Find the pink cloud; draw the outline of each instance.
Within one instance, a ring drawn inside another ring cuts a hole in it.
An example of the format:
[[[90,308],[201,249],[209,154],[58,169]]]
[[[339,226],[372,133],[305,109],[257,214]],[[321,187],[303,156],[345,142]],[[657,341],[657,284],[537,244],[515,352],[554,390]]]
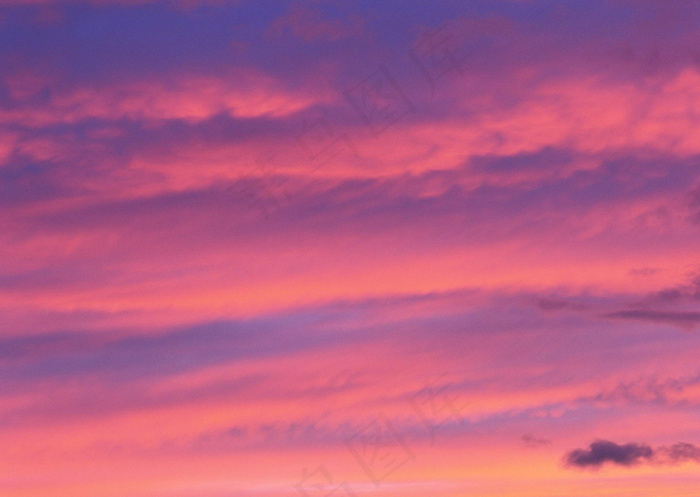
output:
[[[0,113],[0,120],[7,123],[19,123],[31,126],[44,126],[56,123],[70,123],[89,118],[112,119],[123,118],[150,121],[169,119],[179,119],[195,123],[218,114],[227,114],[234,117],[249,118],[264,116],[281,117],[298,112],[319,101],[324,97],[284,91],[270,78],[260,74],[234,72],[226,77],[213,78],[201,77],[175,78],[167,82],[151,81],[137,81],[111,87],[74,87],[55,91],[49,106],[34,110],[30,109],[6,110]],[[42,85],[43,81],[35,77],[37,87],[34,91],[23,81],[10,79],[10,84],[15,90],[13,96],[20,99],[28,92],[35,93]]]

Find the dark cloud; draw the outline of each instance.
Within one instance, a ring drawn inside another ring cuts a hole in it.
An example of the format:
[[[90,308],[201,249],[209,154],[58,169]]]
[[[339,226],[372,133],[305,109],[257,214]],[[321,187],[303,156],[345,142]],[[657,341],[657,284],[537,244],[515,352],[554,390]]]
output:
[[[657,450],[659,457],[667,460],[672,463],[681,463],[691,461],[700,462],[700,448],[692,444],[686,443],[678,443],[668,447],[662,447]]]
[[[635,268],[630,270],[629,272],[631,275],[638,276],[650,276],[656,274],[661,270],[657,268],[647,267],[642,267],[640,268]]]
[[[520,438],[523,444],[530,448],[536,448],[546,446],[551,444],[551,441],[547,439],[534,436],[530,434],[525,434]]]
[[[632,466],[651,459],[654,455],[654,451],[650,446],[643,444],[630,443],[622,445],[617,444],[613,442],[604,440],[598,440],[590,444],[589,449],[577,449],[570,452],[565,456],[565,461],[568,466],[581,468],[596,468],[600,467],[606,463],[611,463],[622,466]]]
[[[476,171],[482,171],[495,174],[513,174],[514,172],[533,171],[549,171],[556,167],[569,164],[576,158],[574,154],[571,150],[566,150],[546,147],[535,152],[522,153],[505,156],[494,156],[476,157],[472,159],[471,164]]]
[[[696,189],[695,191],[691,193],[690,198],[690,206],[692,213],[692,221],[696,224],[700,224],[700,189]]]
[[[620,311],[606,314],[605,317],[616,319],[647,321],[655,323],[661,323],[670,324],[684,328],[693,328],[700,323],[700,312],[672,311],[665,311],[641,309],[633,309],[635,310]]]
[[[551,298],[542,298],[537,300],[536,304],[538,308],[544,311],[552,311],[575,310],[581,310],[585,308],[585,306],[581,304],[561,299]]]
[[[603,315],[603,317],[615,319],[642,321],[654,323],[668,324],[688,330],[693,329],[700,324],[700,311],[692,310],[700,300],[700,278],[696,274],[688,282],[659,290],[649,294],[626,309],[612,312]]]
[[[567,466],[577,468],[588,468],[597,469],[608,463],[620,466],[630,467],[643,463],[668,464],[679,464],[692,461],[700,462],[700,449],[691,443],[678,443],[668,447],[660,447],[655,449],[646,444],[630,443],[622,445],[606,440],[596,440],[586,449],[576,449],[566,454],[564,459]]]
[[[695,277],[690,283],[674,287],[661,290],[651,295],[646,302],[654,304],[668,304],[686,302],[690,303],[700,300],[700,277]]]

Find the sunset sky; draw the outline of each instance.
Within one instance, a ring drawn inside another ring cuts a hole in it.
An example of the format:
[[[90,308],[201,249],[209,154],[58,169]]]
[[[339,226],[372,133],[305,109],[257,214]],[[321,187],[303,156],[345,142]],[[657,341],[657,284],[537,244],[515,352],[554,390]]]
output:
[[[699,497],[700,484],[700,1],[682,0],[0,0],[0,497]]]

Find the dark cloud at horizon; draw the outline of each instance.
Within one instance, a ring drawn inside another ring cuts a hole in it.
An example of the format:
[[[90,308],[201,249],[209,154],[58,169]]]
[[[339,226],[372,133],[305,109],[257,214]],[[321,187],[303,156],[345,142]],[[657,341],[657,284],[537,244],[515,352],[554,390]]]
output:
[[[663,446],[655,449],[646,444],[636,443],[619,444],[606,440],[596,440],[585,449],[576,449],[569,452],[564,456],[565,465],[573,468],[598,469],[609,463],[613,465],[628,467],[639,465],[643,463],[670,464],[679,464],[691,461],[700,462],[700,448],[690,443],[678,443],[668,447]]]

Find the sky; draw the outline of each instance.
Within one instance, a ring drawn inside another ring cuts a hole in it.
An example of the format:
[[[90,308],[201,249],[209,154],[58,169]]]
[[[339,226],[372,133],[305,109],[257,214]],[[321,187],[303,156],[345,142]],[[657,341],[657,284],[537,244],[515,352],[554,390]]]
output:
[[[697,497],[700,486],[700,44],[700,3],[692,0],[0,0],[0,447],[0,496],[15,497]]]

